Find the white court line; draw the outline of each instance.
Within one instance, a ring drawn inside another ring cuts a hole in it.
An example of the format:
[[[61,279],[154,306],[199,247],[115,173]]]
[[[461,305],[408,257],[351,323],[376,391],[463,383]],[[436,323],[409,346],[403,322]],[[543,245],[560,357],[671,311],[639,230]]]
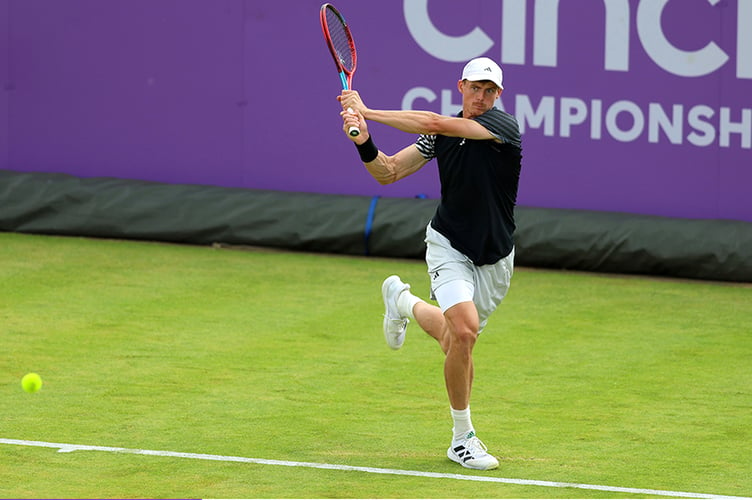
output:
[[[502,478],[491,476],[477,476],[460,474],[440,473],[380,468],[321,463],[287,461],[230,456],[121,448],[117,447],[108,447],[8,439],[0,438],[0,444],[49,448],[57,449],[60,453],[66,453],[78,451],[94,451],[202,460],[228,462],[250,463],[254,464],[309,468],[382,474],[486,482],[558,488],[570,488],[647,495],[705,499],[748,499],[752,497],[744,497],[647,489],[617,487],[574,483]]]

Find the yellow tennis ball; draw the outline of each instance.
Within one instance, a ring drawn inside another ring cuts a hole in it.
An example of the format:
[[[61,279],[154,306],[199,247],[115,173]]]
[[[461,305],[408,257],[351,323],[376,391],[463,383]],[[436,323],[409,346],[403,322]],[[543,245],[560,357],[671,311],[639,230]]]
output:
[[[41,389],[42,384],[42,380],[40,376],[36,373],[27,373],[22,379],[21,383],[23,390],[29,393],[34,393]]]

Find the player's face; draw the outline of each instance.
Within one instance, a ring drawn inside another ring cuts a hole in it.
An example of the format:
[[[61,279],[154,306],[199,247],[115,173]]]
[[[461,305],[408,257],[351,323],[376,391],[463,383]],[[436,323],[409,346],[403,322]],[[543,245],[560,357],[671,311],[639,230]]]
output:
[[[463,97],[463,118],[473,118],[484,113],[493,107],[496,100],[501,94],[502,90],[492,82],[488,81],[474,81],[462,80],[458,82],[458,88]]]

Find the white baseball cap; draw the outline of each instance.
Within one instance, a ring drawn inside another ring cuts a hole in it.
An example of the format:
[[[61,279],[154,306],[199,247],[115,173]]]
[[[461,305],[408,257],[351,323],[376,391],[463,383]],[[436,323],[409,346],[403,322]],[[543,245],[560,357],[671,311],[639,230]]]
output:
[[[488,80],[496,84],[499,88],[503,89],[502,80],[503,82],[503,72],[499,65],[491,59],[486,57],[480,57],[470,60],[465,66],[462,73],[462,80],[477,81]]]

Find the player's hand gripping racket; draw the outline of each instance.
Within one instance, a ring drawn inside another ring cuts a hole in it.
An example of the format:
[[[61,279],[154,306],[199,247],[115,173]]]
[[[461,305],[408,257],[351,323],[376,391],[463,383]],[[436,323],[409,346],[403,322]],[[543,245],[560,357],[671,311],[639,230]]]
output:
[[[349,28],[344,18],[334,6],[329,3],[321,5],[320,14],[320,21],[325,40],[332,55],[341,80],[343,91],[351,88],[353,75],[356,69],[357,57],[355,45]],[[353,126],[348,129],[349,135],[354,137],[360,135],[360,130]],[[353,113],[351,109],[347,111]]]

